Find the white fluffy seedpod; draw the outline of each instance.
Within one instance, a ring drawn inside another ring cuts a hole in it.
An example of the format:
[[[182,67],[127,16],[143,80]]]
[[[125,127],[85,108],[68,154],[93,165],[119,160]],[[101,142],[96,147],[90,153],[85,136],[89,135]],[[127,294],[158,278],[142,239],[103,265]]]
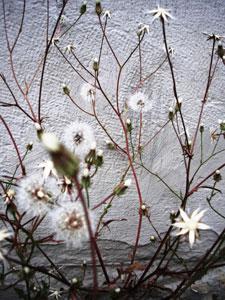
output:
[[[18,207],[23,211],[31,213],[33,216],[40,215],[44,215],[53,208],[57,198],[60,193],[56,180],[52,178],[50,178],[46,181],[43,180],[43,175],[38,173],[24,178],[20,181],[17,193],[17,197]]]
[[[96,143],[94,133],[92,128],[89,124],[76,121],[67,126],[64,132],[63,139],[63,140],[65,144],[73,153],[79,157],[79,158],[84,159],[86,155],[91,151],[89,150],[95,150],[96,148]]]
[[[128,107],[135,111],[142,112],[147,112],[151,110],[152,108],[152,103],[148,98],[146,95],[141,92],[137,92],[131,96],[130,97],[127,103]]]
[[[64,240],[68,246],[72,246],[78,248],[82,246],[82,242],[89,240],[89,234],[84,211],[80,203],[78,202],[71,202],[63,203],[62,206],[55,209],[50,213],[50,217],[52,218],[52,222],[53,228],[56,233],[56,239],[60,240]],[[92,230],[94,230],[94,219],[93,214],[90,210],[88,213],[92,227]]]

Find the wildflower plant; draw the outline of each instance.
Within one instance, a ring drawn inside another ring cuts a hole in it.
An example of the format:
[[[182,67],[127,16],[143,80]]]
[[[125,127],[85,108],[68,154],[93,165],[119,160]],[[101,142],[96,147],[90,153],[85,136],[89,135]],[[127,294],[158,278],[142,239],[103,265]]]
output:
[[[51,2],[47,1],[45,47],[40,61],[35,70],[20,80],[16,68],[15,51],[23,37],[27,8],[24,0],[19,28],[14,39],[9,34],[8,13],[9,7],[6,0],[2,0],[3,20],[9,67],[12,72],[12,79],[0,74],[1,83],[8,96],[0,99],[0,124],[13,147],[17,160],[13,169],[3,170],[0,175],[0,194],[2,202],[0,217],[0,239],[1,281],[8,287],[14,287],[21,299],[80,299],[88,295],[92,300],[105,293],[113,299],[128,298],[131,293],[160,290],[165,292],[165,299],[178,299],[197,279],[224,263],[223,259],[225,234],[224,211],[213,202],[222,194],[223,171],[225,164],[221,157],[224,152],[225,122],[221,120],[211,128],[204,117],[216,74],[225,65],[225,50],[222,36],[212,33],[202,35],[210,46],[209,61],[205,62],[204,70],[207,75],[206,85],[201,101],[195,103],[196,119],[186,111],[186,99],[182,100],[179,91],[172,44],[168,44],[167,36],[168,24],[172,24],[175,19],[170,9],[160,7],[148,9],[149,23],[141,23],[133,30],[132,37],[135,41],[132,49],[126,50],[126,57],[117,54],[116,40],[112,42],[108,29],[116,14],[99,0],[92,5],[84,1],[71,20],[67,16],[71,9],[69,0],[62,1],[54,25],[50,22]],[[66,112],[63,118],[52,119],[52,107],[61,115],[55,102],[51,102],[50,117],[45,109],[47,100],[51,98],[52,89],[46,82],[47,65],[53,55],[71,70],[71,76],[62,80],[57,89]],[[115,257],[105,258],[104,246],[113,231],[123,239],[132,227],[132,248],[122,262],[113,261]],[[93,46],[94,51],[87,64],[85,49],[79,48],[79,31],[74,32],[80,24],[84,27],[86,18],[94,15],[95,21],[92,26],[101,32],[94,44],[99,44],[98,50]],[[151,33],[155,30],[161,30],[163,46],[159,49],[163,58],[154,70],[149,70],[144,57],[147,51],[145,41],[152,38]],[[182,247],[195,254],[196,244],[204,241],[203,232],[217,231],[207,215],[212,214],[221,220],[222,227],[195,262],[190,264]],[[63,248],[63,255],[69,251],[74,259],[78,253],[84,253],[84,260],[75,276],[65,271],[48,249],[50,244],[57,255]],[[13,119],[4,117],[4,113],[14,109],[20,117],[24,126],[29,122],[34,140],[25,146],[21,145],[11,123]],[[154,77],[160,77],[165,70],[171,91],[166,103],[166,108],[160,116],[154,117],[160,105],[160,90],[150,85]],[[146,239],[151,250],[144,261],[137,253]],[[171,140],[172,149],[155,147],[159,141],[164,142]],[[168,169],[167,161],[179,162],[181,172],[174,172],[172,163]],[[105,74],[105,52],[110,54],[110,70]],[[158,208],[158,215],[165,227],[162,231],[157,224],[155,213]],[[192,201],[196,193],[200,194],[201,204]],[[168,287],[164,279],[172,280],[176,283]],[[45,260],[44,264],[37,263],[38,256]],[[157,93],[157,102],[153,102],[153,93]],[[125,80],[130,81],[127,89],[123,85]],[[40,154],[29,160],[36,151]],[[138,75],[130,80],[130,73]],[[167,202],[163,202],[162,189]],[[176,178],[181,179],[175,187]],[[162,165],[167,174],[162,174]],[[207,146],[206,139],[212,141]],[[144,193],[144,185],[149,188]],[[156,162],[150,159],[155,155]],[[78,88],[73,81],[79,82]],[[152,164],[147,164],[148,157]],[[155,187],[155,192],[148,192]]]

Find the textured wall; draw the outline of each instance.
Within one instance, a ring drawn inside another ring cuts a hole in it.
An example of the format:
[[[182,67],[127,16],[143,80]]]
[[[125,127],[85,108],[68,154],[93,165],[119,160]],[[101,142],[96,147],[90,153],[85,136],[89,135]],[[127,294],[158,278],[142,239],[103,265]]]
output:
[[[197,119],[206,83],[211,47],[202,32],[223,34],[225,8],[224,0],[183,0],[175,1],[169,0],[160,2],[163,7],[171,8],[175,19],[171,21],[167,28],[168,42],[175,50],[173,60],[179,95],[184,99],[183,106],[184,115],[191,133]],[[104,141],[106,136],[96,125],[95,121],[78,111],[68,100],[62,92],[62,83],[68,84],[78,103],[82,104],[79,93],[81,81],[72,70],[55,48],[52,48],[47,63],[43,93],[43,116],[46,117],[45,127],[61,136],[65,126],[77,118],[87,121],[94,126],[98,147],[103,149],[105,163],[94,181],[96,187],[91,194],[91,204],[98,203],[104,196],[109,194],[128,164],[122,156],[106,150]],[[143,54],[144,75],[151,73],[165,57],[160,26],[158,20],[151,25],[151,17],[147,12],[155,7],[155,2],[146,0],[110,1],[105,0],[102,5],[113,13],[108,25],[107,34],[120,60],[123,61],[136,44],[136,30],[139,22],[149,24],[151,29],[142,46]],[[16,72],[21,84],[30,80],[44,50],[46,18],[44,1],[27,1],[27,9],[24,28],[14,54]],[[182,176],[184,169],[181,163],[182,156],[175,136],[170,125],[145,151],[144,162],[151,170],[161,175],[167,183],[174,187],[177,192],[184,191]],[[153,105],[151,113],[144,115],[144,140],[152,136],[155,130],[160,128],[167,118],[168,109],[173,101],[172,83],[168,65],[164,66],[142,89],[149,95]],[[64,47],[70,43],[74,43],[80,59],[86,67],[91,68],[93,59],[97,54],[101,39],[101,34],[93,7],[93,1],[88,1],[88,12],[77,25],[58,45]],[[144,201],[150,206],[152,221],[159,232],[163,233],[170,223],[169,212],[179,206],[179,200],[171,193],[154,177],[141,170],[140,175]],[[138,217],[138,201],[134,184],[126,195],[115,200],[108,218],[127,218],[127,222],[113,223],[108,231],[104,231],[102,238],[134,244]],[[37,141],[34,125],[17,110],[1,107],[1,113],[10,125],[21,150],[24,151],[26,145],[31,139],[34,143],[34,150],[25,161],[31,172],[42,160],[46,154]],[[213,147],[210,142],[209,128],[217,125],[217,119],[224,119],[225,112],[224,99],[224,84],[225,66],[219,64],[204,113],[203,120],[206,125],[205,149],[209,154]],[[103,51],[102,67],[100,73],[102,85],[113,100],[115,100],[116,66],[109,48],[105,45]],[[127,98],[138,81],[138,57],[136,53],[123,72],[120,96],[121,105]],[[97,95],[97,110],[102,121],[116,140],[123,145],[123,137],[111,110],[107,107],[103,96]],[[2,175],[14,168],[16,160],[15,152],[4,129],[0,131],[1,152],[0,161]],[[0,9],[1,34],[0,43],[1,71],[14,89],[24,107],[26,107],[10,73],[4,33],[2,10]],[[8,0],[6,4],[7,19],[9,30],[9,37],[13,37],[18,29],[18,22],[22,7],[22,1]],[[65,13],[65,21],[62,27],[63,31],[71,24],[77,15],[80,2],[73,0],[69,5]],[[219,233],[224,226],[224,220],[208,210],[204,221]],[[207,204],[203,193],[196,193],[190,199],[188,206],[194,208],[198,207],[205,208]],[[52,27],[60,9],[60,2],[50,0],[50,18]],[[153,231],[144,219],[141,240],[141,244],[147,244]],[[38,81],[35,81],[29,97],[37,111]],[[222,162],[224,154],[203,169],[203,174],[207,174]],[[214,205],[225,213],[224,199],[222,195],[215,198]],[[0,81],[1,100],[7,102],[11,97]],[[127,115],[132,118],[135,126],[138,119],[129,111]],[[46,234],[48,227],[43,227],[39,234]],[[200,157],[196,157],[193,166],[197,166]],[[76,62],[71,57],[71,61],[77,66]],[[223,148],[222,144],[218,147]]]

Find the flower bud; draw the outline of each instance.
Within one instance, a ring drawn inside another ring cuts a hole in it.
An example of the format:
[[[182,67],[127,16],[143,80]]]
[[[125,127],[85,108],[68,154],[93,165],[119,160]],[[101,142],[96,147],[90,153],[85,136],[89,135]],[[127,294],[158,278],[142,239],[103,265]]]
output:
[[[31,151],[33,147],[33,142],[29,142],[31,143],[28,143],[26,147],[27,151]]]
[[[155,236],[153,235],[150,236],[150,241],[153,242],[157,241],[156,240]]]
[[[83,171],[82,177],[81,181],[84,188],[89,188],[91,184],[90,175],[90,173],[88,169],[86,167]]]
[[[95,58],[93,62],[93,70],[96,72],[98,72],[99,68],[99,63],[97,58]]]
[[[98,16],[99,15],[100,16],[102,12],[101,0],[100,2],[100,0],[96,0],[96,3],[95,10]]]
[[[100,151],[99,149],[96,156],[95,165],[99,167],[102,166],[103,162],[103,152],[100,148]]]
[[[114,190],[114,194],[118,196],[123,195],[127,189],[131,184],[131,179],[128,179],[126,180],[118,185],[119,186],[116,186]]]
[[[34,124],[36,129],[38,138],[41,139],[41,136],[43,132],[43,128],[41,126],[38,122],[34,122],[36,123]]]
[[[204,124],[200,124],[199,130],[201,134],[202,133],[204,132]]]
[[[172,121],[174,116],[174,112],[172,107],[170,107],[169,110],[168,116],[169,120],[171,120]]]
[[[63,91],[65,95],[69,95],[70,94],[70,90],[67,85],[63,84],[63,88],[62,86],[63,90]]]
[[[131,121],[128,117],[126,121],[127,131],[130,133],[132,130],[132,126]]]
[[[107,140],[105,141],[108,149],[111,150],[115,150],[116,148],[114,143],[109,140]]]
[[[217,182],[219,182],[222,178],[220,171],[221,170],[216,170],[213,176],[213,179]]]
[[[86,12],[87,8],[87,1],[83,1],[83,2],[80,8],[80,14],[82,15]]]
[[[217,50],[217,54],[220,58],[224,58],[223,57],[225,53],[225,50],[224,49],[221,41],[219,41],[218,44]]]

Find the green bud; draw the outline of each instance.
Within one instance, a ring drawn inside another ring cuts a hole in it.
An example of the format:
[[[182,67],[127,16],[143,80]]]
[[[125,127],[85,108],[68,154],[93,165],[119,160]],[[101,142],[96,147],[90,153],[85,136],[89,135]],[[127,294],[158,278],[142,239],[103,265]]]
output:
[[[29,142],[31,143],[28,143],[26,147],[27,151],[31,151],[33,147],[33,142]]]
[[[174,117],[174,112],[172,107],[170,107],[169,110],[168,116],[169,120],[171,120],[172,121]]]
[[[83,3],[80,8],[80,14],[82,15],[86,12],[87,8],[87,2],[85,1],[83,1]]]
[[[203,133],[204,131],[204,125],[202,124],[201,123],[199,129],[200,133]]]
[[[218,43],[217,54],[220,58],[224,58],[223,57],[225,53],[225,49],[224,49],[222,44],[220,40]]]
[[[93,64],[93,70],[96,72],[100,71],[99,70],[99,63],[97,58],[95,58]]]
[[[133,129],[132,126],[131,120],[128,118],[126,121],[127,131],[130,133],[132,130]]]
[[[103,10],[102,11],[101,1],[100,0],[96,0],[96,5],[95,10],[97,15],[101,15],[101,14]]]
[[[63,87],[63,91],[65,95],[69,95],[70,94],[70,90],[64,83]]]
[[[219,182],[222,178],[221,174],[219,170],[216,170],[216,171],[213,176],[213,179],[217,182]]]

